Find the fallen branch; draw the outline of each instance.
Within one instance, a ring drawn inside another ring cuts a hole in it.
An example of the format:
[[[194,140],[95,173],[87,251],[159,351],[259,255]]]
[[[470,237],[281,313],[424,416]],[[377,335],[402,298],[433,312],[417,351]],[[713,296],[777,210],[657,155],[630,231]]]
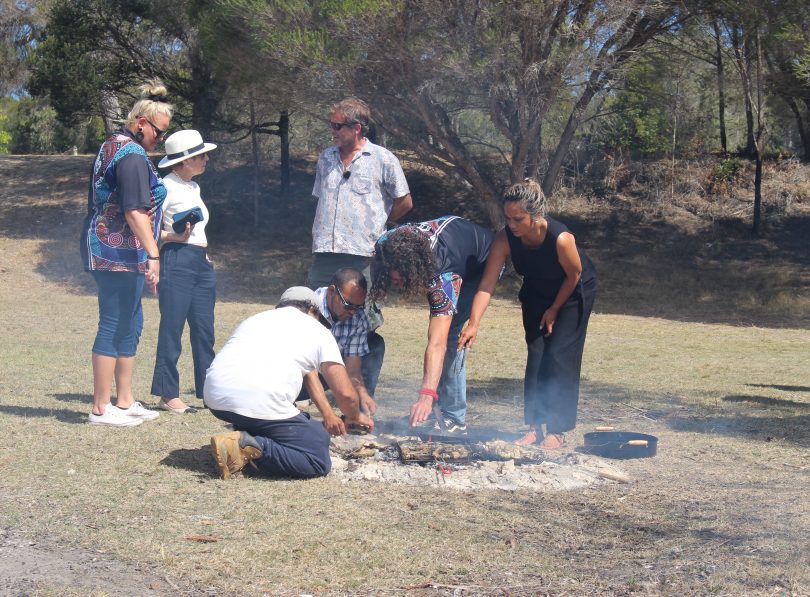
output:
[[[620,483],[629,484],[632,479],[625,475],[615,472],[602,470],[598,470],[598,475],[602,478],[619,482]]]

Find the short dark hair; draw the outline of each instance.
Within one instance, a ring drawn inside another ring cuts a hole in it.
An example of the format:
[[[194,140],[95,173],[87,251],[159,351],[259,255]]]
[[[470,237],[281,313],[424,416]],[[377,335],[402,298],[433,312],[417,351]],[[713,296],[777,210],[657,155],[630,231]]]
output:
[[[345,286],[350,283],[353,283],[360,287],[363,291],[368,291],[368,284],[366,279],[362,272],[354,268],[347,267],[338,269],[334,274],[330,282],[330,284],[342,289]]]

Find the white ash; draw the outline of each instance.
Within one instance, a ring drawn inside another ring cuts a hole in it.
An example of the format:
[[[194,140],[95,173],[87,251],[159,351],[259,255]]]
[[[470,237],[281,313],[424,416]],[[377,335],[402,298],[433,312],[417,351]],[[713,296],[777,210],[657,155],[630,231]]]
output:
[[[485,489],[551,491],[578,489],[613,481],[607,479],[627,479],[623,472],[602,459],[574,453],[562,453],[556,458],[557,462],[545,461],[533,463],[518,464],[514,461],[478,460],[461,464],[432,462],[423,464],[403,463],[392,457],[393,450],[384,448],[393,441],[370,436],[348,436],[333,439],[332,470],[330,475],[344,482],[362,482],[375,481],[402,485],[433,486],[463,490]],[[353,458],[348,455],[364,448],[369,454],[369,446],[378,446],[377,450],[371,449],[372,456]]]

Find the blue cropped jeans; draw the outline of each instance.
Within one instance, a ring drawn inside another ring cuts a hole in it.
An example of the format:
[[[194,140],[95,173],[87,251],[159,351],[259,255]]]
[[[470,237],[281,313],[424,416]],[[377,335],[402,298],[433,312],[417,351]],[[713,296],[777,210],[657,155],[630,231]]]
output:
[[[143,314],[141,300],[144,284],[144,274],[127,272],[92,271],[98,290],[99,320],[97,333],[92,352],[103,356],[114,357],[130,357],[135,356],[143,326]]]

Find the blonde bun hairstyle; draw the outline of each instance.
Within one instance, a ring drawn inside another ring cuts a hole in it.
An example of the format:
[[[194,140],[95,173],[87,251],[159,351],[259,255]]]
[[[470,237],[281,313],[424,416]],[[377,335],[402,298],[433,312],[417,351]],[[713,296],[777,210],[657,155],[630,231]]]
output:
[[[132,126],[139,118],[144,117],[153,121],[155,114],[162,114],[170,118],[173,116],[173,107],[167,102],[167,90],[164,84],[158,79],[153,79],[148,81],[139,88],[141,94],[141,98],[134,105],[128,115],[127,120],[127,125]]]

